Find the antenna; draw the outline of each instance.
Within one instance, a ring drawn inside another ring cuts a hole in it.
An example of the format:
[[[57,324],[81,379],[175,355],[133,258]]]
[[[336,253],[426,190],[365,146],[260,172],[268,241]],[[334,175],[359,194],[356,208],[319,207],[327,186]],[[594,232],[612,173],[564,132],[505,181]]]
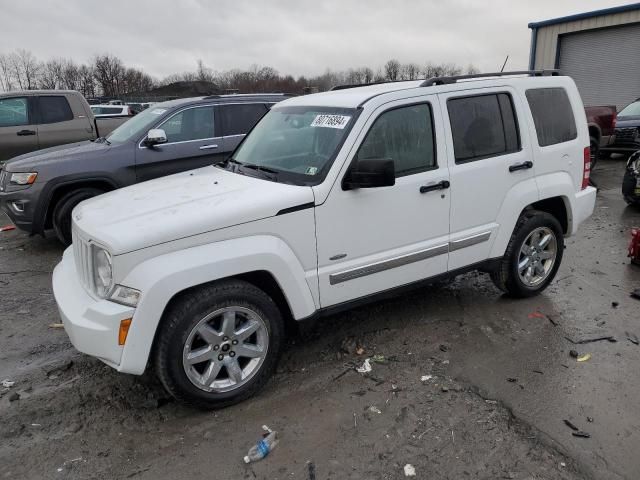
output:
[[[500,71],[501,72],[503,72],[509,58],[509,55],[507,55],[505,60]]]

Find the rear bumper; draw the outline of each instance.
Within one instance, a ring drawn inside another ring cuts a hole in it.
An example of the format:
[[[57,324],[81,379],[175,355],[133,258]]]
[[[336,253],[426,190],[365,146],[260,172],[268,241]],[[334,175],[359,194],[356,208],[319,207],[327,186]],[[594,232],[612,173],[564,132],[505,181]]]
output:
[[[595,207],[596,195],[597,189],[593,187],[588,187],[576,193],[573,199],[572,212],[571,230],[570,234],[574,234],[582,223],[592,215]]]
[[[65,329],[74,347],[81,352],[98,358],[109,365],[117,369],[122,370],[120,365],[123,347],[118,344],[118,333],[121,320],[133,317],[134,309],[105,300],[95,299],[89,295],[80,283],[76,271],[72,246],[64,252],[62,261],[57,265],[53,273],[53,292]]]

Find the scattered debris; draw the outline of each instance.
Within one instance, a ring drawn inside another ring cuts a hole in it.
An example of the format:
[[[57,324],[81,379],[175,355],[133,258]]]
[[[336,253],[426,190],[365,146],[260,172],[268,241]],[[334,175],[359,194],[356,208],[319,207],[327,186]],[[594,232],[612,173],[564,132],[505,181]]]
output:
[[[432,375],[423,375],[420,380],[422,381],[420,382],[425,382],[430,380],[435,377]]]
[[[569,355],[573,358],[577,358],[579,355],[577,351],[575,350],[570,350]]]
[[[508,380],[507,381],[511,383],[515,383],[519,380],[516,378],[510,377],[506,379]]]
[[[579,431],[579,428],[576,426],[570,421],[566,419],[564,419],[563,422],[571,429],[575,431]]]
[[[594,420],[593,417],[587,417],[587,421],[590,423],[593,423]]]
[[[532,370],[533,373],[543,374],[543,371],[539,370]]]
[[[244,458],[244,462],[247,463],[254,462],[260,460],[268,455],[278,443],[277,433],[265,425],[263,425],[262,429],[266,431],[262,439],[258,441],[258,443],[252,447]]]
[[[447,352],[449,349],[450,348],[446,345],[442,344],[439,345],[439,350],[443,352]]]
[[[589,433],[582,431],[575,431],[571,433],[573,436],[581,438],[590,438],[591,435]]]
[[[577,362],[585,362],[591,359],[591,355],[592,354],[588,353],[576,358]]]
[[[355,352],[356,352],[357,355],[361,355],[364,354],[365,350],[363,347],[357,347]]]
[[[14,381],[10,381],[9,379],[6,379],[1,382],[2,387],[7,388],[11,388],[15,383]]]
[[[449,390],[450,389],[446,386],[442,386],[441,389],[442,392],[447,393]]]
[[[567,336],[563,337],[570,342],[575,345],[579,345],[597,342],[603,341],[607,341],[611,343],[616,343],[617,341],[614,336],[606,336],[587,339],[580,340],[576,341]]]
[[[416,471],[414,466],[410,464],[406,464],[404,467],[404,473],[406,477],[415,477],[416,475]]]
[[[634,289],[630,294],[631,297],[636,299],[640,300],[640,289]]]
[[[13,392],[8,398],[10,402],[12,402],[16,401],[20,399],[20,394],[17,392]]]
[[[6,225],[1,227],[0,228],[0,232],[11,231],[11,230],[15,230],[15,225]]]
[[[634,334],[629,332],[625,332],[626,338],[632,343],[636,345],[640,345],[640,341],[637,335]]]
[[[619,306],[619,302],[615,301],[613,301],[612,300],[611,305],[613,308],[617,308]]]
[[[548,315],[547,314],[547,318],[552,325],[554,326],[558,326],[559,324],[555,318],[554,316]]]
[[[380,364],[384,364],[388,363],[388,361],[385,356],[380,354],[377,354],[370,358],[372,362]]]
[[[367,373],[372,371],[372,369],[369,358],[365,359],[361,367],[357,367],[356,370],[359,373]]]
[[[540,318],[546,318],[544,314],[538,311],[536,311],[529,314],[528,313],[528,317],[529,319]]]
[[[64,324],[62,323],[51,323],[53,324],[49,324],[49,328],[60,329],[64,328]]]
[[[315,468],[315,464],[313,462],[309,461],[307,462],[308,470],[308,479],[311,480],[316,480]]]
[[[368,409],[371,413],[382,414],[381,410],[377,407],[372,405]]]

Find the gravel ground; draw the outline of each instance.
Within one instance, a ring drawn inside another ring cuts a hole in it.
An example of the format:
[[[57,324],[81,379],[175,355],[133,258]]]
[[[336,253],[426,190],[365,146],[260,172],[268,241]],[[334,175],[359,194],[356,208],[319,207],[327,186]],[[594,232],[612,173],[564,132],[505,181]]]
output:
[[[194,411],[169,400],[150,371],[141,378],[119,374],[100,362],[75,352],[62,329],[49,327],[59,321],[51,291],[50,274],[63,251],[52,238],[29,237],[18,231],[0,233],[0,379],[16,381],[12,388],[0,388],[0,479],[175,479],[179,478],[262,479],[405,479],[404,465],[414,465],[417,479],[640,479],[637,364],[640,359],[640,347],[627,340],[626,332],[640,334],[638,301],[627,296],[630,289],[640,287],[640,271],[624,258],[629,226],[640,224],[640,211],[626,207],[619,194],[623,161],[601,161],[594,175],[601,188],[596,212],[577,237],[571,238],[556,282],[540,297],[517,301],[501,296],[485,274],[467,274],[448,286],[426,288],[404,296],[304,325],[290,340],[276,375],[260,395],[242,404],[216,412]],[[263,423],[278,431],[281,441],[268,459],[246,466],[241,459],[260,436]],[[371,374],[359,374],[352,368],[377,355]],[[610,334],[617,340],[575,345],[571,342]],[[573,348],[592,355],[589,362],[578,363],[568,355]],[[591,434],[591,438],[575,438],[565,419]],[[0,225],[9,223],[0,213]]]

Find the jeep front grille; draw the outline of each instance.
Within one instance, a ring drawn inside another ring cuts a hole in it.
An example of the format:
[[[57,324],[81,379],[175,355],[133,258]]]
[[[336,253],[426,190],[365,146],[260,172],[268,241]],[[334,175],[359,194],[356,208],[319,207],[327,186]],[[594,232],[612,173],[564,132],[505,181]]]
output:
[[[638,129],[634,127],[629,128],[615,128],[615,143],[633,143],[638,141]]]
[[[93,292],[92,281],[92,268],[91,247],[88,242],[83,239],[74,229],[72,233],[73,249],[77,273],[81,284],[89,292]]]

